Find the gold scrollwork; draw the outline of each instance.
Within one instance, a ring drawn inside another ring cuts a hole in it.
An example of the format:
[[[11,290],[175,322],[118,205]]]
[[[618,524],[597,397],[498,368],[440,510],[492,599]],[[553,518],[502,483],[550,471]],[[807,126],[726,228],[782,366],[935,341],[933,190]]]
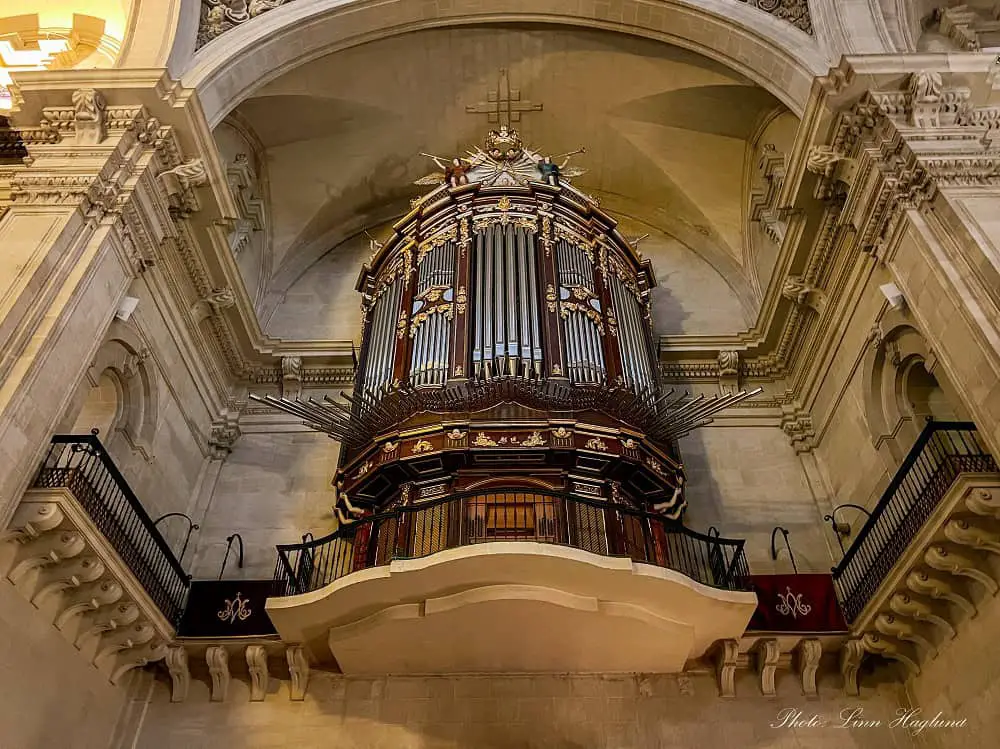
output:
[[[661,476],[665,477],[668,475],[662,464],[657,460],[651,457],[647,457],[647,465],[656,473]]]
[[[509,211],[511,207],[511,202],[509,196],[503,195],[498,201],[496,205],[497,209],[503,212]]]
[[[596,297],[593,291],[583,286],[571,287],[570,291],[573,297],[581,301],[585,301],[590,299]]]
[[[468,297],[466,289],[464,285],[459,287],[456,296],[456,310],[458,314],[463,315],[466,313]]]
[[[452,226],[434,236],[420,242],[418,247],[417,262],[418,266],[422,262],[425,256],[434,249],[442,246],[448,241],[456,240],[458,233],[456,226]]]
[[[384,453],[388,454],[392,454],[396,451],[398,447],[398,443],[390,441],[384,444],[382,449]]]
[[[604,327],[602,318],[599,312],[598,312],[588,305],[585,305],[566,301],[560,303],[560,313],[563,318],[567,318],[571,312],[583,314],[593,321],[598,330],[599,334],[604,335]]]
[[[556,305],[558,298],[553,284],[548,284],[546,288],[545,299],[550,313],[556,313]]]
[[[494,440],[490,438],[483,432],[479,432],[473,442],[473,446],[484,447],[495,447],[499,444]]]
[[[411,449],[411,454],[421,454],[433,450],[433,445],[429,441],[425,440],[420,440],[414,444]]]
[[[414,315],[410,328],[410,337],[413,338],[421,324],[425,321],[432,315],[436,313],[445,315],[448,319],[452,319],[452,305],[449,303],[444,303],[427,309]]]
[[[401,310],[397,325],[397,338],[401,340],[405,337],[408,324],[408,318],[405,310]]]
[[[366,461],[359,469],[352,478],[357,479],[361,478],[368,473],[372,466],[371,461]]]
[[[604,452],[608,452],[608,446],[602,439],[595,437],[588,440],[585,444],[586,449]]]
[[[529,437],[520,442],[521,446],[526,447],[531,447],[542,446],[546,444],[545,440],[538,431],[532,433]]]
[[[554,430],[552,434],[554,438],[561,439],[565,439],[570,437],[572,433],[568,430],[561,426]]]

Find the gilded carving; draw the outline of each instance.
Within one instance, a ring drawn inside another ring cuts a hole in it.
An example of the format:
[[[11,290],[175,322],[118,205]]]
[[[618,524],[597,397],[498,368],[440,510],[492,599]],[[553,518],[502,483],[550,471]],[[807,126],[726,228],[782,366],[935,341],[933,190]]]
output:
[[[483,432],[479,432],[473,442],[473,445],[479,447],[495,447],[499,444],[494,440],[490,438]]]
[[[425,440],[420,440],[414,444],[411,449],[411,454],[421,454],[433,450],[433,445],[429,441]]]
[[[600,438],[595,437],[588,440],[585,444],[586,449],[604,452],[608,452],[608,445]]]

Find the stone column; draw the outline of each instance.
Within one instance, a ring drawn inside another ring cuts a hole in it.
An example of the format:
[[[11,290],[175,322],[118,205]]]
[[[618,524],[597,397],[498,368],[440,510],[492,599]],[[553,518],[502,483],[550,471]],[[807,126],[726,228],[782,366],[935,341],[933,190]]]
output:
[[[130,283],[142,269],[151,244],[162,240],[169,215],[153,180],[164,162],[158,155],[159,125],[142,106],[108,108],[100,91],[83,87],[75,91],[61,90],[44,96],[44,101],[65,102],[42,108],[40,125],[0,130],[0,144],[21,158],[0,169],[0,336],[0,527],[6,523],[32,478],[75,388],[92,360]]]

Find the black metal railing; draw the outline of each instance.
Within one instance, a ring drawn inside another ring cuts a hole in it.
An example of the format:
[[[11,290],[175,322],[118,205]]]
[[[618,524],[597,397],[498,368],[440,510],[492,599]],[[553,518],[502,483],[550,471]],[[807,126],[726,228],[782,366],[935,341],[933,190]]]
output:
[[[35,488],[65,487],[71,491],[98,529],[116,551],[163,614],[173,625],[177,624],[183,611],[190,579],[96,436],[92,434],[83,436],[58,435],[54,437],[34,483]]]
[[[833,570],[834,582],[848,622],[854,621],[873,597],[895,564],[961,473],[998,471],[997,462],[977,438],[975,425],[969,422],[929,422],[922,432],[864,525],[840,562]]]
[[[452,495],[360,519],[320,539],[279,546],[275,576],[275,595],[289,595],[316,590],[355,571],[387,564],[393,560],[425,557],[446,549],[493,541],[530,541],[572,547],[605,556],[621,557],[674,570],[706,585],[729,590],[749,590],[749,571],[742,541],[699,533],[656,515],[608,503],[555,492],[518,489]]]

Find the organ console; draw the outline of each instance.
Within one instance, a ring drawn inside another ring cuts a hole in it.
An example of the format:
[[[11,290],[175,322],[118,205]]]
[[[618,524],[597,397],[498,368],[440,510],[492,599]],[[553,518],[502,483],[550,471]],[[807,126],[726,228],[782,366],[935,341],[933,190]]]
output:
[[[467,158],[452,160],[448,174],[436,173],[418,182],[437,185],[396,222],[386,242],[372,242],[373,255],[361,270],[357,286],[363,301],[362,344],[353,391],[336,398],[296,400],[253,396],[300,419],[344,443],[335,481],[353,504],[345,510],[381,512],[398,505],[480,490],[501,498],[536,487],[661,513],[668,519],[680,520],[685,504],[678,438],[709,420],[712,414],[755,393],[740,392],[709,398],[661,392],[650,313],[650,292],[656,283],[649,260],[644,260],[617,229],[615,221],[569,180],[582,173],[526,148],[515,131],[503,125]]]

